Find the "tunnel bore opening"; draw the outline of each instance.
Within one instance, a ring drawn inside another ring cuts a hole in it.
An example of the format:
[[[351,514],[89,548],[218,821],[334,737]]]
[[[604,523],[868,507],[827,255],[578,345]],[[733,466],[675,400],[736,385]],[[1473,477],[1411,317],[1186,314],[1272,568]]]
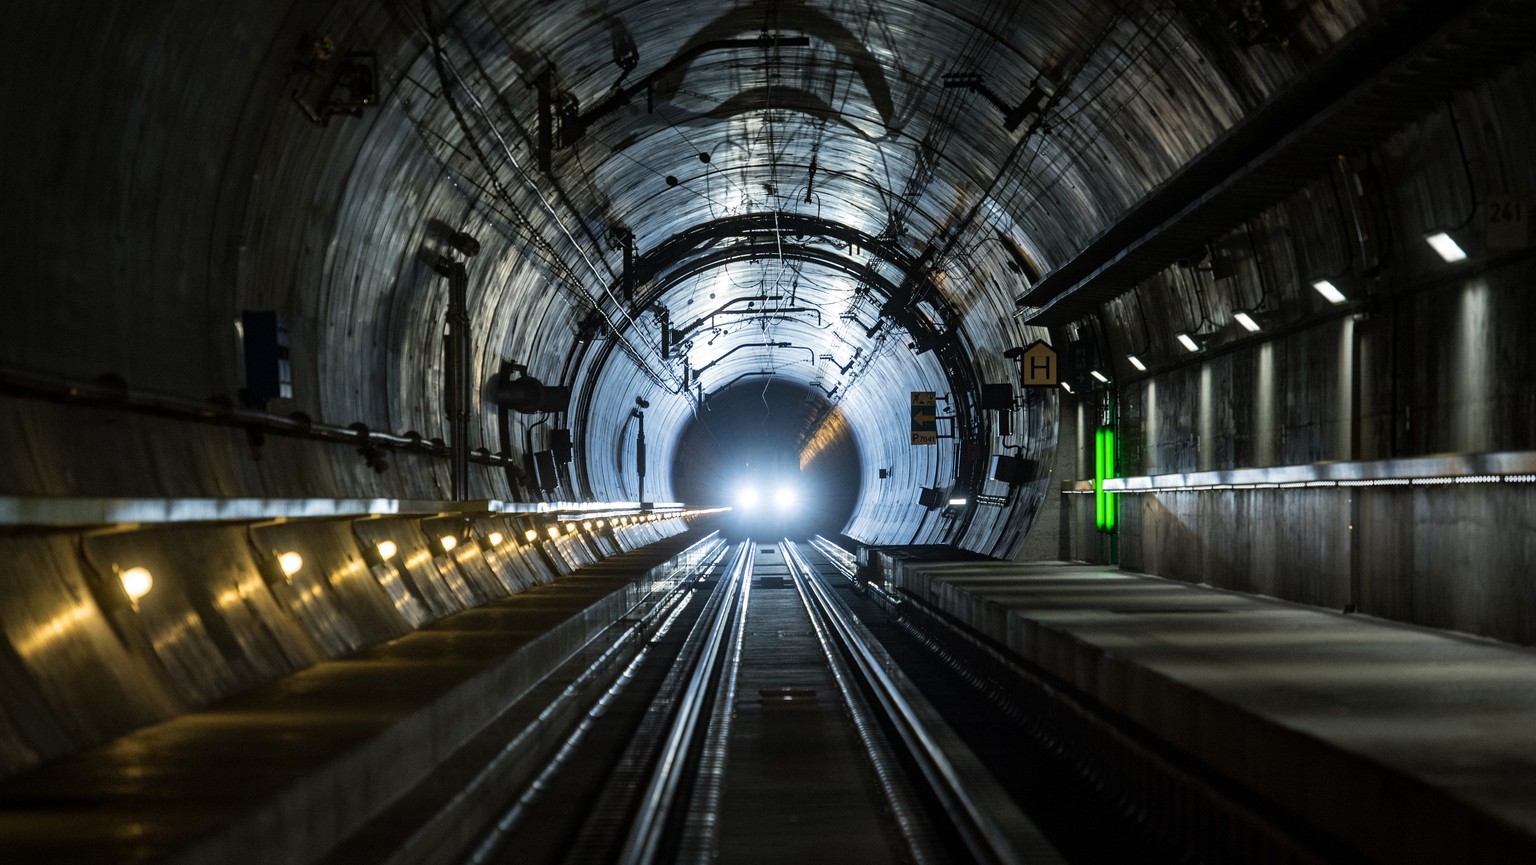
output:
[[[671,468],[672,487],[680,500],[702,505],[726,505],[733,508],[727,529],[730,534],[775,534],[786,536],[840,533],[850,521],[861,492],[862,456],[850,426],[841,411],[813,388],[767,377],[743,380],[707,397],[696,416],[689,420],[681,433]]]

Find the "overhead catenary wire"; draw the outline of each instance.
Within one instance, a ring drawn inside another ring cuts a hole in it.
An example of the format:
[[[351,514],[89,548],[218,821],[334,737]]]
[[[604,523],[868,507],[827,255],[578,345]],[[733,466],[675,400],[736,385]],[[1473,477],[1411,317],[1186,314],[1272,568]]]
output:
[[[448,64],[436,32],[429,32],[436,64],[440,74],[444,76],[444,98],[454,105],[446,76],[450,75],[473,103],[491,128],[497,143],[517,174],[534,194],[540,204],[592,273],[603,293],[615,302],[620,313],[634,326],[634,320],[623,304],[613,297],[609,282],[595,265],[538,186],[518,161],[510,145],[490,121],[483,104],[473,93],[456,69]],[[618,328],[606,310],[588,294],[588,298],[619,340],[635,352],[634,358],[659,385],[663,382],[659,379],[669,377],[676,381],[678,393],[682,390],[680,379],[664,366],[665,375],[658,376],[622,329]],[[455,105],[455,116],[459,118],[474,150],[481,151]],[[659,345],[650,344],[646,346],[655,355],[660,356]],[[586,295],[585,289],[577,279],[575,287]],[[575,281],[575,275],[571,272],[570,277]]]

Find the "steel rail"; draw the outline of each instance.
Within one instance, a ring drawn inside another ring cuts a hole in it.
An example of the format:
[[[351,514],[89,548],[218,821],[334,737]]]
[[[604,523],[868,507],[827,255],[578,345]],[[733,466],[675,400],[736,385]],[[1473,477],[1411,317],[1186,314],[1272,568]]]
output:
[[[819,580],[812,576],[803,582],[826,616],[826,620],[863,678],[931,790],[975,862],[1017,865],[1021,860],[997,824],[967,791],[956,770],[868,644],[853,626],[848,615]],[[814,573],[795,546],[788,545],[786,560],[790,562],[792,572]]]
[[[746,634],[747,613],[751,602],[751,580],[749,575],[741,582],[728,644],[725,648],[725,664],[715,695],[708,725],[705,731],[686,819],[682,827],[678,845],[677,865],[709,865],[716,860],[719,822],[718,817],[724,793],[725,768],[737,702],[738,680]],[[753,549],[752,540],[747,540],[748,549]]]
[[[906,774],[895,760],[886,738],[881,734],[879,720],[859,691],[861,682],[867,687],[869,683],[836,633],[832,619],[834,615],[814,594],[811,584],[815,582],[815,577],[792,543],[785,539],[780,545],[792,579],[826,659],[887,805],[914,865],[923,865],[945,861],[927,836],[927,824],[920,808],[910,801],[901,784]]]
[[[829,564],[853,585],[856,591],[868,594],[883,605],[888,612],[899,619],[902,615],[901,610],[902,600],[900,596],[887,590],[882,586],[872,581],[859,579],[855,565],[849,562],[854,558],[846,550],[821,535],[817,535],[809,541],[810,545],[827,560]]]
[[[664,740],[653,771],[640,797],[637,811],[616,860],[623,865],[649,865],[656,862],[672,823],[681,793],[685,787],[689,757],[702,742],[702,734],[711,709],[710,695],[717,675],[725,665],[733,614],[751,572],[753,546],[745,542],[725,578],[726,584],[722,600],[709,620],[696,664],[676,705],[675,715]]]
[[[539,772],[564,737],[577,740],[627,682],[635,655],[644,655],[687,605],[698,576],[714,567],[729,546],[718,532],[712,532],[640,574],[633,584],[639,594],[584,642],[562,650],[558,663],[546,674],[508,690],[498,710],[474,734],[433,758],[430,769],[388,806],[359,823],[316,862],[324,863],[367,861],[387,865],[444,865],[451,862],[482,861],[516,825],[507,815],[508,802],[522,804],[541,794],[550,771]]]
[[[519,829],[558,771],[566,766],[598,718],[603,715],[633,677],[635,669],[647,660],[657,640],[666,633],[684,612],[688,595],[698,575],[715,566],[726,554],[728,545],[714,533],[673,560],[692,558],[676,567],[667,578],[673,584],[644,614],[630,623],[598,658],[564,688],[553,703],[538,715],[539,724],[526,728],[506,744],[494,759],[456,794],[451,804],[429,818],[428,826],[450,823],[454,818],[453,806],[481,793],[487,778],[500,769],[500,764],[514,762],[518,753],[542,734],[545,720],[557,715],[563,707],[592,691],[602,670],[611,667],[614,658],[654,625],[647,640],[607,684],[602,696],[584,713],[581,721],[568,733],[555,753],[512,804],[491,825],[464,860],[471,865],[480,865],[495,860],[509,836]]]

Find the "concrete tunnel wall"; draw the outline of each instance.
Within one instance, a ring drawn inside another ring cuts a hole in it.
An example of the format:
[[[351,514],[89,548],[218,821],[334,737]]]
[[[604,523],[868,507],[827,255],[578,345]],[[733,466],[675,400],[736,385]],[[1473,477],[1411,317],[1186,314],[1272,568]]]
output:
[[[273,434],[256,446],[239,427],[119,406],[132,394],[170,395],[219,416],[244,386],[236,319],[247,308],[285,313],[293,346],[294,397],[268,406],[275,415],[444,438],[442,343],[447,284],[428,264],[449,229],[469,232],[484,248],[470,263],[473,382],[482,387],[506,361],[591,394],[592,414],[572,419],[585,478],[562,496],[625,501],[636,493],[628,409],[636,395],[650,399],[651,499],[668,499],[665,470],[692,405],[657,355],[650,311],[629,322],[611,294],[622,257],[614,238],[631,231],[642,254],[694,225],[775,208],[856,228],[921,265],[922,315],[956,335],[976,381],[1016,381],[1007,349],[1052,336],[1013,317],[1017,292],[1054,268],[1385,4],[1343,1],[1314,7],[1292,27],[1287,43],[1241,39],[1202,4],[1074,2],[937,6],[896,0],[857,6],[751,4],[710,19],[692,4],[491,4],[433,8],[468,122],[448,106],[417,5],[346,0],[281,4],[29,4],[8,14],[17,38],[4,54],[3,139],[3,225],[10,270],[0,322],[0,495],[448,498],[448,462],[418,449],[391,449],[377,472],[352,444]],[[414,564],[394,573],[367,566],[368,527],[323,524],[303,527],[158,529],[107,535],[27,529],[0,536],[8,590],[0,596],[1,766],[8,772],[419,626],[472,596],[498,591],[479,567],[430,555],[430,537],[407,525]],[[720,364],[705,389],[759,369],[837,394],[839,415],[861,450],[864,495],[846,532],[869,543],[947,542],[1004,557],[1015,555],[1053,482],[1046,473],[1019,487],[1003,506],[931,511],[916,504],[917,488],[955,481],[957,450],[907,444],[908,391],[949,388],[934,351],[918,351],[875,296],[847,302],[841,284],[818,272],[805,302],[852,316],[841,341],[802,324],[784,324],[785,339],[817,347],[811,363],[765,350]],[[656,92],[660,113],[632,103],[555,158],[554,182],[528,182],[494,151],[489,121],[512,132],[511,155],[530,161],[536,105],[528,81],[552,66],[563,90],[592,106],[614,83],[610,48],[630,40],[645,71],[708,39],[757,36],[772,9],[776,29],[814,37],[784,77],[795,98],[774,115],[791,144],[770,161],[753,149],[765,97],[728,56],[698,60]],[[318,127],[290,99],[308,74],[295,68],[318,33],[379,58],[381,104]],[[934,84],[935,71],[965,68],[1018,95],[1035,79],[1064,93],[1042,134],[1009,134],[985,99]],[[1007,440],[988,416],[976,448],[1054,463],[1058,404],[1054,392],[1021,405]],[[162,606],[131,613],[97,595],[118,543],[163,560]],[[472,465],[472,495],[525,502],[539,495],[500,466]],[[291,533],[313,567],[289,589],[271,579],[272,534]],[[592,311],[615,322],[599,341],[629,344],[598,368],[591,349],[572,348]],[[717,268],[658,299],[677,319],[703,303]],[[553,423],[513,414],[507,456],[520,464],[526,430],[540,450]],[[815,238],[810,244],[899,282],[896,264]],[[475,443],[501,450],[496,412],[475,413]],[[696,369],[752,335],[737,331],[693,357]],[[1142,548],[1146,568],[1183,549],[1169,542]],[[107,396],[83,400],[68,391],[105,375]],[[812,178],[782,194],[763,188],[777,173]],[[1269,216],[1273,237],[1305,234],[1282,213]],[[1220,537],[1235,517],[1223,511],[1196,536]],[[508,592],[520,566],[513,560],[491,575]],[[1297,403],[1298,426],[1327,417]],[[1163,430],[1187,429],[1193,421],[1172,412]],[[964,493],[1004,495],[991,481]],[[1109,325],[1122,344],[1131,324]],[[1467,107],[1486,120],[1495,105]]]
[[[660,519],[548,537],[544,520],[505,517],[463,518],[386,517],[210,526],[194,525],[41,533],[5,538],[6,555],[28,564],[28,583],[0,606],[0,622],[6,634],[0,665],[0,777],[201,706],[285,675],[390,640],[456,612],[541,585],[614,554],[684,532],[685,519]],[[134,606],[117,595],[115,567],[147,567],[154,576],[154,589]],[[303,567],[285,575],[276,556],[291,551],[301,553]],[[444,533],[465,538],[450,552],[438,539]],[[399,550],[386,560],[375,549],[387,539]],[[523,537],[529,530],[539,532],[534,544]],[[502,534],[501,544],[489,543],[491,532]]]
[[[1529,60],[1444,104],[1426,106],[1419,122],[1339,162],[1335,177],[1311,178],[1288,200],[1211,245],[1219,270],[1175,267],[1105,308],[1107,343],[1121,401],[1121,473],[1128,476],[1530,450],[1536,439],[1536,354],[1528,350],[1536,319],[1531,293],[1536,274],[1526,247],[1491,248],[1489,208],[1495,200],[1532,201],[1536,176],[1522,144],[1536,132],[1536,65]],[[1120,560],[1129,569],[1524,643],[1536,643],[1536,587],[1529,570],[1536,552],[1536,496],[1528,483],[1169,492],[1122,497]],[[1091,498],[1067,496],[1074,508],[1075,555],[1099,561],[1108,553],[1094,533]],[[1327,276],[1363,304],[1339,312],[1310,288],[1312,280]],[[1471,259],[1453,265],[1439,259],[1423,238],[1449,230]],[[1266,328],[1250,335],[1231,320],[1234,311],[1251,310]],[[1092,473],[1091,438],[1080,441],[1079,478]],[[1204,350],[1193,356],[1173,340],[1178,331],[1196,335]],[[1097,421],[1091,399],[1077,406],[1081,428],[1091,430]],[[1141,374],[1125,358],[1132,353],[1151,368]]]
[[[421,259],[441,247],[440,226],[465,229],[485,246],[471,265],[475,383],[486,382],[505,358],[549,382],[568,380],[561,367],[585,306],[562,273],[593,257],[600,273],[612,272],[618,255],[599,235],[610,227],[588,214],[570,235],[537,204],[538,191],[507,181],[502,198],[486,195],[494,183],[465,155],[464,133],[443,101],[415,7],[342,2],[154,11],[118,4],[18,10],[17,28],[35,36],[10,53],[5,111],[9,162],[37,169],[8,179],[7,236],[16,255],[0,354],[6,367],[83,381],[107,374],[145,391],[234,401],[242,380],[234,321],[242,309],[278,309],[289,317],[295,398],[273,403],[274,412],[433,438],[445,435],[439,342],[447,286]],[[1006,377],[1002,351],[1040,335],[1009,317],[1019,273],[998,232],[1040,270],[1049,269],[1366,14],[1351,4],[1309,17],[1287,52],[1246,49],[1203,29],[1211,23],[1158,11],[1155,34],[1097,4],[1034,4],[986,65],[1080,70],[1092,87],[1027,163],[1047,166],[1038,176],[1018,169],[990,106],[919,88],[869,63],[860,38],[883,50],[909,25],[936,59],[971,39],[965,18],[918,5],[883,4],[873,34],[859,37],[824,11],[805,8],[780,23],[828,40],[827,66],[804,71],[806,87],[848,75],[865,95],[847,103],[849,125],[883,127],[890,145],[870,152],[870,132],[827,140],[821,210],[874,227],[858,208],[884,212],[866,164],[916,178],[895,227],[913,244],[942,235],[989,188],[982,241],[940,263],[982,380]],[[378,477],[348,448],[268,437],[258,461],[240,434],[109,410],[55,405],[5,394],[5,491],[53,495],[447,495],[445,464],[398,450]],[[585,10],[499,4],[487,14],[447,13],[456,58],[474,53],[476,79],[522,81],[539,62],[557,63],[571,92],[599,93],[610,84],[606,57],[591,55],[615,21],[659,63],[689,31],[702,38],[746,26],[688,16],[689,29],[660,8],[614,4],[607,25]],[[946,538],[914,497],[951,455],[906,447],[891,417],[905,417],[904,391],[944,387],[929,355],[903,357],[899,333],[865,353],[878,356],[845,396],[871,478],[881,466],[897,473],[855,517],[855,535],[879,542]],[[656,170],[697,178],[698,162],[663,121],[631,106],[614,123],[636,127],[636,141],[616,156],[594,143],[561,158],[565,171],[589,158],[605,188],[576,201],[576,211],[625,221],[644,248],[709,213],[708,200],[658,196]],[[310,33],[375,52],[390,84],[380,108],[317,128],[289,100]],[[1044,489],[1040,484],[1009,514],[984,513],[962,544],[1008,554]],[[618,499],[629,476],[594,458],[586,496]],[[1050,407],[1026,421],[1025,453],[1050,463]],[[632,395],[623,361],[597,374],[620,420]],[[661,403],[650,436],[664,458],[686,410]],[[473,466],[475,495],[519,499],[502,470]],[[1181,50],[1122,72],[1120,34],[1141,52],[1165,38]],[[700,115],[687,121],[695,148],[732,132]],[[577,444],[585,452],[607,452],[614,430],[595,424]],[[526,133],[532,98],[516,86],[502,94]],[[498,450],[494,412],[478,412],[475,439]],[[513,416],[514,458],[530,417]]]

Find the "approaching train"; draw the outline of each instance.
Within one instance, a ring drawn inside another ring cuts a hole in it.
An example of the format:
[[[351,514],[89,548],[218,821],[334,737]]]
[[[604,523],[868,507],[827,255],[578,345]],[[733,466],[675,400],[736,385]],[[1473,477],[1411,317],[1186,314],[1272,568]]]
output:
[[[807,488],[807,480],[800,468],[798,454],[786,449],[777,449],[760,445],[725,470],[730,497],[728,502],[733,508],[731,524],[744,533],[794,535],[808,530],[811,516],[820,510],[814,507],[817,490]]]

